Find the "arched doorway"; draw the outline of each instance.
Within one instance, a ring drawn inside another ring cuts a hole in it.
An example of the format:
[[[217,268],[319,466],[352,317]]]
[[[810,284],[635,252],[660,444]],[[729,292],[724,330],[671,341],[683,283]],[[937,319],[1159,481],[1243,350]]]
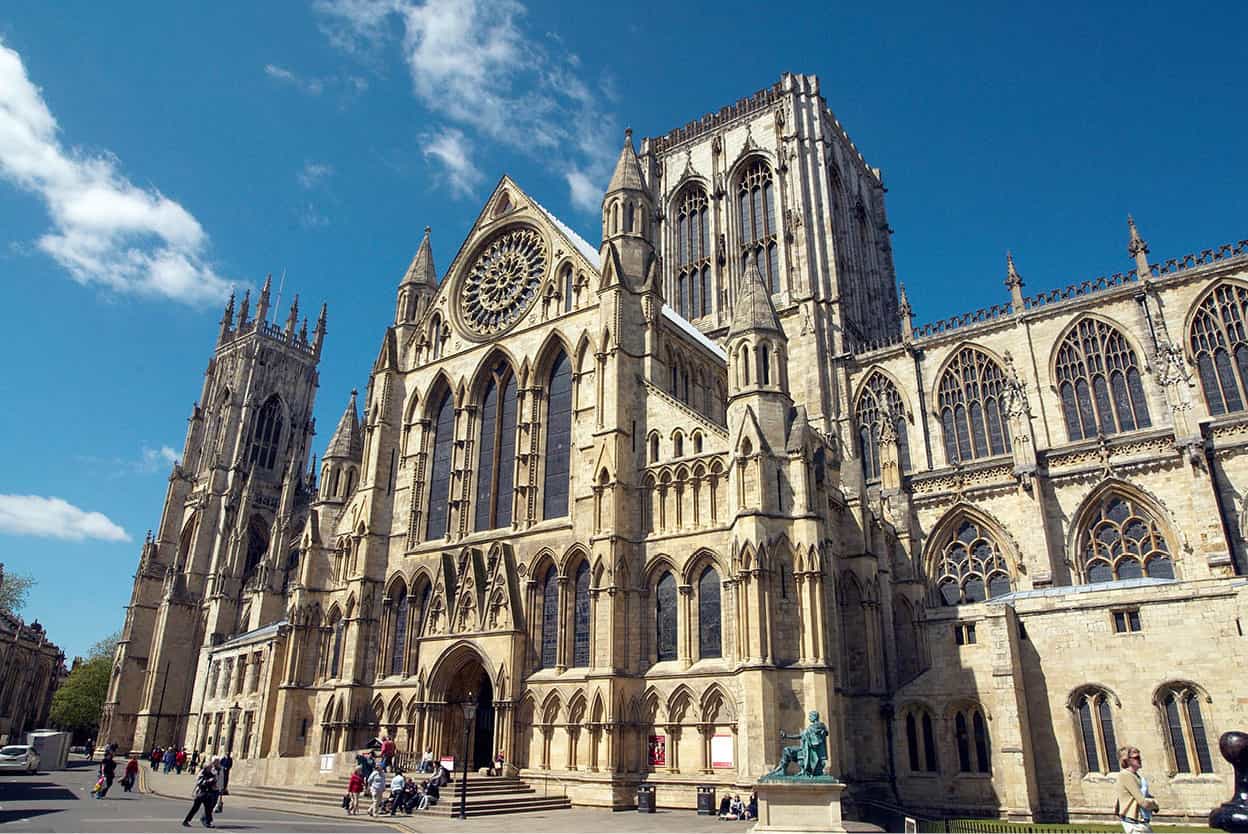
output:
[[[468,762],[470,769],[474,770],[491,765],[494,753],[495,715],[493,685],[479,655],[474,650],[464,649],[457,653],[458,657],[445,659],[450,663],[444,668],[445,684],[437,698],[442,702],[442,727],[443,755],[453,755],[456,761],[457,770],[461,769],[464,746],[464,721],[462,704],[471,698],[478,703],[469,739]]]

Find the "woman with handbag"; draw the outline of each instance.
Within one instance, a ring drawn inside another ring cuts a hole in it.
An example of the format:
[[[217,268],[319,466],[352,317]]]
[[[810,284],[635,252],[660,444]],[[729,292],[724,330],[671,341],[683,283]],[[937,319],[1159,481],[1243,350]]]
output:
[[[202,809],[203,813],[202,821],[205,828],[213,828],[213,811],[218,798],[217,774],[216,770],[217,760],[214,756],[204,767],[197,778],[194,789],[194,802],[181,824],[185,827],[190,827],[191,821],[198,810]]]

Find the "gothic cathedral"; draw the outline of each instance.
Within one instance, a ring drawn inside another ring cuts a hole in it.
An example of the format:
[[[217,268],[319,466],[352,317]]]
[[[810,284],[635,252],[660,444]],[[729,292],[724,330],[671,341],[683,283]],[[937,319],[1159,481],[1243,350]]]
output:
[[[629,807],[641,781],[656,785],[659,804],[692,807],[699,783],[744,790],[778,758],[780,730],[795,731],[817,709],[829,726],[829,769],[847,781],[850,806],[883,803],[926,813],[1050,820],[1110,815],[1120,744],[1142,749],[1164,815],[1203,816],[1229,792],[1231,771],[1215,750],[1219,733],[1248,723],[1237,671],[1248,662],[1248,454],[1248,241],[1157,262],[1131,222],[1128,271],[1029,296],[1012,260],[999,304],[918,327],[894,273],[883,185],[824,101],[816,77],[785,74],[777,84],[659,137],[625,142],[602,202],[601,244],[594,248],[504,176],[446,271],[436,272],[429,229],[404,276],[362,399],[354,390],[318,462],[309,443],[326,309],[310,335],[294,304],[283,327],[271,320],[269,290],[227,308],[157,530],[143,546],[99,738],[137,750],[173,743],[236,756],[235,780],[287,785],[349,770],[352,753],[379,735],[394,738],[403,756],[434,752],[482,767],[499,751],[525,775],[557,775],[576,803]],[[479,705],[468,728],[461,702]]]

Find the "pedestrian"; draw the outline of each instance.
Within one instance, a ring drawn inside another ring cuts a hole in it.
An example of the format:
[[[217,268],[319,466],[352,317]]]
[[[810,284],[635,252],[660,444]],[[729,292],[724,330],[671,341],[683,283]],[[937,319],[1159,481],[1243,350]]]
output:
[[[172,747],[168,747],[165,751],[162,758],[164,767],[162,772],[166,774],[170,773],[174,766],[176,755]]]
[[[758,806],[756,792],[752,791],[745,807],[745,820],[757,820]]]
[[[194,773],[198,766],[200,758],[200,751],[194,750],[192,754],[189,767],[190,771]]]
[[[132,792],[136,781],[140,765],[138,760],[137,755],[132,755],[126,765],[121,784],[124,792]]]
[[[432,767],[433,755],[431,750],[428,749],[423,753],[419,768],[419,772],[424,773],[428,773],[432,772]]]
[[[87,761],[93,761],[94,755],[94,739],[88,738],[86,745],[86,753]]]
[[[347,796],[348,800],[347,811],[348,815],[354,815],[358,814],[359,798],[364,788],[364,780],[360,768],[356,766],[353,770],[349,779]]]
[[[97,795],[97,799],[104,799],[114,780],[116,768],[116,762],[111,752],[106,750],[101,763],[100,774],[104,781],[102,788]]]
[[[396,752],[396,746],[392,739],[387,736],[382,742],[380,747],[381,757],[381,767],[384,769],[390,769]]]
[[[213,828],[213,809],[217,802],[217,783],[216,758],[206,763],[196,780],[193,796],[194,800],[191,808],[182,822],[183,827],[190,827],[191,822],[197,811],[203,811],[202,822],[205,828]]]
[[[400,769],[395,768],[393,776],[390,783],[391,797],[391,803],[390,816],[394,816],[396,811],[402,803],[404,789],[406,785],[406,781]]]
[[[494,761],[493,775],[498,776],[502,776],[505,763],[505,758],[503,750],[500,749],[496,754]]]
[[[1125,834],[1148,834],[1153,831],[1150,824],[1151,816],[1159,810],[1158,802],[1147,794],[1147,785],[1139,773],[1141,758],[1138,748],[1132,747],[1122,747],[1118,752],[1121,768],[1116,778],[1117,794],[1115,805],[1115,815],[1119,818]]]
[[[360,768],[362,778],[367,780],[374,768],[374,760],[362,751],[356,757],[356,765]]]
[[[374,769],[368,777],[367,783],[372,801],[368,814],[375,817],[380,812],[382,799],[386,785],[386,781],[384,773],[381,769]]]
[[[217,812],[222,812],[224,808],[223,800],[224,796],[229,795],[228,785],[229,787],[230,773],[233,762],[231,752],[228,748],[226,754],[217,762],[217,769],[220,774]]]
[[[163,752],[158,746],[154,746],[150,755],[150,759],[152,771],[155,772],[158,770],[162,757]]]

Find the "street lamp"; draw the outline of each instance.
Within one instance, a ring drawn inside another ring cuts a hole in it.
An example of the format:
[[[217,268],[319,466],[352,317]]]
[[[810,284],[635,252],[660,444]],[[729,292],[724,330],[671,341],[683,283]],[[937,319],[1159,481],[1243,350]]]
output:
[[[467,780],[468,770],[469,735],[474,721],[477,705],[472,695],[469,695],[461,704],[464,720],[464,744],[463,779],[459,816],[461,820],[466,819],[466,804],[468,784]]]
[[[242,711],[242,707],[237,702],[229,709],[230,719],[230,724],[227,745],[227,755],[232,756],[232,752],[235,736],[235,731],[240,715]]]

